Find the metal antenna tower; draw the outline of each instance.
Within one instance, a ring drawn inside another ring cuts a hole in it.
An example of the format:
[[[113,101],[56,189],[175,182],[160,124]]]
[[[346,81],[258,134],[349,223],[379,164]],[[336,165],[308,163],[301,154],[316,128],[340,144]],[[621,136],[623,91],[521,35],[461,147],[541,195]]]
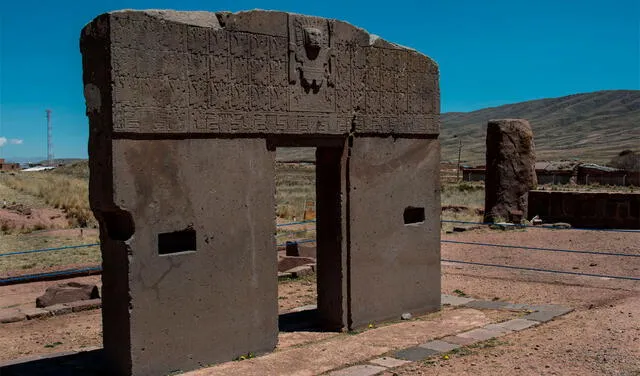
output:
[[[52,166],[54,157],[53,153],[52,132],[51,116],[52,110],[46,108],[45,113],[46,111],[47,123],[47,162],[48,166]]]

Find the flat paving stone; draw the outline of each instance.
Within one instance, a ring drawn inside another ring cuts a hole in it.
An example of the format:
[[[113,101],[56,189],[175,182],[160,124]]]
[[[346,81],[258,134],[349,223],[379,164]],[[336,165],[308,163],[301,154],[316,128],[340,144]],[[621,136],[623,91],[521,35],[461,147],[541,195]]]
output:
[[[328,373],[329,376],[372,376],[386,370],[385,367],[370,365],[358,365],[350,367]]]
[[[419,345],[419,347],[421,347],[429,349],[443,353],[448,352],[460,347],[460,345],[459,344],[451,343],[441,340],[435,340]]]
[[[503,326],[502,323],[498,323],[494,324],[490,324],[486,325],[482,328],[489,330],[498,332],[506,334],[510,333],[515,329],[510,329]]]
[[[380,358],[374,359],[369,361],[369,362],[383,367],[390,368],[398,367],[405,364],[409,363],[411,362],[407,360],[403,360],[391,357],[382,357]]]
[[[503,308],[510,304],[511,303],[500,301],[491,301],[479,300],[475,300],[465,304],[466,307],[477,309],[505,309]]]
[[[466,346],[478,342],[478,340],[472,338],[464,337],[460,337],[456,335],[454,336],[448,336],[441,339],[443,341],[450,343],[457,344],[461,346]]]
[[[539,324],[538,322],[525,319],[520,318],[516,319],[513,319],[496,325],[504,328],[510,331],[518,331],[526,329]]]
[[[474,329],[469,331],[458,334],[459,337],[471,338],[479,341],[483,341],[488,340],[492,338],[499,337],[505,334],[500,332],[481,328],[477,328],[479,329]]]
[[[432,356],[440,353],[435,350],[429,349],[422,347],[416,346],[397,351],[393,354],[397,358],[410,361],[418,361],[423,360]]]
[[[521,311],[526,310],[528,309],[526,304],[510,303],[509,303],[502,308],[503,309],[513,311]]]
[[[555,318],[564,314],[559,311],[537,311],[522,317],[523,319],[535,321],[540,322],[546,322],[550,321]]]
[[[445,305],[458,306],[464,305],[475,300],[474,298],[461,297],[450,295],[442,294],[441,297],[441,305]]]

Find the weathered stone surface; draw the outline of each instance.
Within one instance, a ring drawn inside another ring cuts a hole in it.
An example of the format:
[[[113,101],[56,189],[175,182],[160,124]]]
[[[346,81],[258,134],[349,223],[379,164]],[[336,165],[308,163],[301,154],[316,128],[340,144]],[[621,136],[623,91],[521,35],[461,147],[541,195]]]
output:
[[[72,312],[72,307],[65,304],[54,304],[56,305],[47,306],[45,309],[51,313],[51,314],[56,316],[58,315],[62,315],[67,314]]]
[[[83,30],[83,41],[98,39],[110,45],[112,86],[98,89],[96,82],[85,82],[85,90],[91,100],[87,106],[93,109],[110,96],[114,98],[112,130],[117,133],[144,133],[303,134],[323,134],[346,135],[351,131],[358,133],[409,134],[437,134],[439,130],[439,100],[438,67],[431,59],[413,50],[370,37],[365,31],[339,21],[279,12],[254,11],[235,14],[224,13],[157,11],[116,11],[98,17]]]
[[[458,335],[454,335],[456,336],[448,336],[441,339],[441,340],[449,343],[456,344],[463,346],[465,346],[478,342],[476,339],[468,337],[462,337]]]
[[[99,298],[99,292],[97,286],[94,284],[84,284],[76,282],[70,282],[48,287],[45,291],[44,295],[41,296],[36,299],[36,307],[42,308],[57,304],[67,303],[76,301],[94,299]]]
[[[386,369],[386,368],[380,366],[368,365],[357,365],[328,373],[328,376],[373,376],[378,374]]]
[[[629,192],[623,193],[597,192],[590,192],[530,191],[528,195],[529,203],[529,211],[531,215],[539,215],[546,223],[562,221],[570,223],[569,229],[572,225],[576,227],[597,228],[607,228],[640,229],[640,193]],[[553,228],[568,228],[557,224],[552,224]]]
[[[442,294],[441,297],[441,303],[442,305],[446,305],[457,306],[464,305],[475,300],[476,299],[466,297],[462,297],[450,295]]]
[[[0,311],[0,323],[9,323],[21,321],[26,320],[26,315],[22,312],[16,309],[3,309],[1,310]]]
[[[287,272],[291,274],[293,278],[298,278],[306,276],[313,274],[313,270],[310,266],[306,265],[302,266],[300,266],[287,270]]]
[[[438,351],[418,346],[414,346],[416,347],[412,347],[397,351],[394,353],[394,357],[399,359],[411,361],[418,361],[423,360],[432,356],[441,353]]]
[[[161,374],[229,360],[250,352],[257,353],[273,350],[277,341],[277,264],[274,236],[275,147],[300,145],[317,147],[318,314],[324,326],[335,331],[365,325],[368,321],[399,317],[402,312],[422,313],[440,308],[439,206],[439,94],[437,65],[423,54],[370,36],[367,32],[340,21],[277,12],[255,11],[232,14],[226,12],[120,11],[101,15],[85,27],[81,35],[86,106],[90,124],[90,204],[100,224],[103,265],[103,302],[104,353],[113,374]]]
[[[418,346],[424,348],[433,350],[442,353],[451,351],[460,347],[460,345],[452,343],[447,342],[442,340],[434,340],[420,345]]]
[[[522,317],[522,319],[529,320],[529,321],[546,322],[553,320],[553,319],[566,313],[567,312],[559,311],[538,311],[531,313]]]
[[[40,308],[35,307],[37,308],[28,308],[22,309],[22,311],[26,316],[28,320],[30,320],[48,316],[52,313],[47,310]]]
[[[498,301],[472,300],[474,301],[467,302],[465,305],[466,307],[478,309],[501,309],[505,307],[510,304],[508,302]]]
[[[286,272],[291,269],[311,263],[315,263],[315,259],[304,257],[295,257],[287,256],[281,257],[278,261],[278,272]]]
[[[79,301],[68,303],[65,304],[71,308],[73,312],[78,312],[88,310],[101,308],[102,303],[102,299],[90,299],[92,300]]]
[[[410,363],[410,361],[398,359],[391,357],[380,357],[382,358],[377,358],[369,361],[370,363],[384,367],[389,368],[398,367],[408,363]]]
[[[456,336],[461,337],[469,338],[480,341],[484,341],[492,338],[499,337],[507,333],[503,331],[496,331],[488,329],[481,328],[477,328],[466,332],[460,333]]]
[[[351,317],[354,327],[364,326],[371,322],[397,318],[402,313],[408,312],[415,315],[440,309],[440,208],[439,161],[440,148],[437,139],[354,138],[349,167],[350,199],[351,276]]]
[[[299,244],[298,247],[298,255],[301,257],[306,257],[316,259],[316,247],[315,245],[303,244]]]
[[[538,322],[525,319],[513,319],[508,321],[493,325],[501,327],[509,331],[518,331],[526,329],[533,326],[538,325]],[[494,330],[494,328],[489,326],[484,327],[488,329]]]
[[[535,155],[533,137],[533,133],[528,122],[522,119],[502,119],[500,120],[490,120],[487,127],[486,148],[485,208],[484,222],[492,222],[508,220],[512,217],[511,213],[519,211],[527,218],[528,191],[537,187],[537,181],[535,171]]]

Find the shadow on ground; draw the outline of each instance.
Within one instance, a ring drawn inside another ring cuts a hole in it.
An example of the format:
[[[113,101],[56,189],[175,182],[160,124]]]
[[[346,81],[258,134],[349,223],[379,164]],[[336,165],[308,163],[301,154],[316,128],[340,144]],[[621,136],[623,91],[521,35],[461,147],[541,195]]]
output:
[[[0,366],[0,376],[106,376],[110,374],[106,370],[102,349],[93,350],[75,353],[54,355],[32,360],[26,360],[12,365]],[[319,324],[317,308],[295,312],[287,313],[279,315],[279,328],[280,332],[287,332],[306,331],[319,332],[323,331]]]

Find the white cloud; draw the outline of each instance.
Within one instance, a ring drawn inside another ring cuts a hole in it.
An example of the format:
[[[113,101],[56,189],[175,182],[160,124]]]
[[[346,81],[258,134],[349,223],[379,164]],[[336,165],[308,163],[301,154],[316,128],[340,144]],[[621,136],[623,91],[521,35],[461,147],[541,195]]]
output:
[[[0,137],[0,147],[2,147],[8,144],[16,145],[20,145],[23,144],[23,140],[21,139],[8,139],[5,137]]]

